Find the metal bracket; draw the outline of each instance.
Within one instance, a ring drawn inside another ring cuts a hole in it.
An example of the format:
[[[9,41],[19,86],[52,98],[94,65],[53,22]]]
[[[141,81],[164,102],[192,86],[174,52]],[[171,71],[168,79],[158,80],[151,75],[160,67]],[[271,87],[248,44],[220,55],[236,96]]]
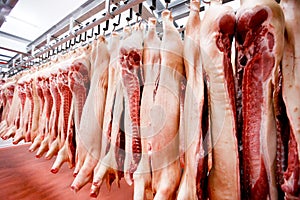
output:
[[[31,56],[34,57],[35,51],[34,53],[35,49],[35,45],[32,45],[31,50]]]
[[[50,34],[47,34],[47,46],[49,47],[50,46],[50,42],[51,36]]]
[[[75,21],[73,17],[70,18],[69,27],[69,35],[75,35],[73,28],[74,28],[74,23]]]
[[[110,8],[111,4],[111,0],[105,0],[105,8],[106,12],[105,15],[110,16],[108,17],[113,18],[114,17],[111,12]]]

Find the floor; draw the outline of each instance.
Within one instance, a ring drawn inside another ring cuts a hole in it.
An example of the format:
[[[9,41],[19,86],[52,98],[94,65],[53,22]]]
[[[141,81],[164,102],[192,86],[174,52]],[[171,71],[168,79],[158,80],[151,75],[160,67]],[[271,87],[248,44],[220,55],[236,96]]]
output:
[[[7,140],[2,140],[0,137],[0,148],[6,147],[13,146],[12,141],[14,140],[11,138]]]
[[[72,172],[67,166],[66,163],[58,174],[51,174],[50,169],[54,161],[53,159],[49,161],[43,158],[37,159],[34,155],[36,154],[28,152],[29,144],[23,144],[23,145],[4,147],[0,148],[0,199],[11,200],[62,200],[60,199],[69,200],[79,200],[94,199],[89,197],[90,184],[86,186],[77,193],[70,190],[71,181],[73,181]],[[129,187],[122,179],[120,189],[113,183],[110,193],[105,184],[102,186],[101,191],[97,199],[106,200],[111,200],[115,199],[122,200],[126,200],[133,199],[133,187]]]

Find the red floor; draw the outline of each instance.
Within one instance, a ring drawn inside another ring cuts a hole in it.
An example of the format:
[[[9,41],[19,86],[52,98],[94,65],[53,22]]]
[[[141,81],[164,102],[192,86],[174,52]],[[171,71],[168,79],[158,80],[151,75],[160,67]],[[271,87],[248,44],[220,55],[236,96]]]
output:
[[[70,190],[70,186],[73,180],[72,174],[72,170],[68,169],[67,164],[64,165],[58,174],[53,174],[49,171],[55,159],[50,160],[50,161],[43,158],[38,159],[33,156],[36,154],[28,152],[28,145],[21,145],[13,147],[0,148],[0,199],[7,200],[62,200],[60,199],[69,200],[79,200],[94,199],[89,197],[90,184],[87,185],[76,194]],[[107,189],[105,184],[102,185],[101,191],[97,199],[106,200],[111,200],[115,199],[122,200],[126,200],[133,199],[133,188],[128,186],[122,179],[120,189],[113,183],[110,193]]]

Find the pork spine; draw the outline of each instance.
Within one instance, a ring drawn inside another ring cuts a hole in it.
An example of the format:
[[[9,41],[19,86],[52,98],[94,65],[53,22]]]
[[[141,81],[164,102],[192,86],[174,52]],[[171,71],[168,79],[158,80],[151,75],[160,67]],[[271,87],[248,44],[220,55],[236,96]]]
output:
[[[141,150],[140,127],[140,95],[140,79],[139,79],[142,62],[142,58],[143,48],[142,44],[143,40],[143,36],[142,27],[136,26],[133,31],[131,35],[122,41],[120,45],[119,57],[119,61],[121,66],[121,71],[122,79],[123,91],[125,102],[125,110],[124,114],[125,132],[126,136],[125,137],[125,152],[126,152],[124,164],[124,173],[125,179],[128,184],[132,184],[133,174],[137,167],[141,157]]]
[[[243,126],[242,130],[243,158],[243,194],[245,199],[265,199],[268,197],[271,199],[278,199],[278,194],[276,187],[275,173],[276,161],[276,124],[273,109],[272,94],[273,96],[272,82],[277,75],[280,61],[282,57],[284,40],[284,18],[283,13],[280,7],[276,2],[271,0],[256,1],[245,0],[237,13],[236,53],[237,51],[236,62],[238,81],[237,94],[239,94],[238,100],[242,100],[242,112]]]

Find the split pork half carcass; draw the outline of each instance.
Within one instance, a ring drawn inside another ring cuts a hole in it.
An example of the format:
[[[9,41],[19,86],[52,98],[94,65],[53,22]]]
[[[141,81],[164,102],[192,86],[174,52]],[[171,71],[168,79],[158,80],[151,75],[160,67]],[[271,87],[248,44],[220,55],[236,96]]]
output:
[[[149,157],[151,182],[152,193],[154,194],[154,199],[175,199],[180,180],[181,172],[179,157],[179,131],[180,109],[180,101],[181,81],[185,79],[184,75],[183,54],[183,43],[180,35],[173,24],[173,18],[169,10],[162,11],[163,27],[163,37],[160,46],[160,74],[157,89],[150,91],[156,93],[152,107],[149,112],[152,117],[151,122],[151,127],[147,134],[143,136],[143,145],[147,145],[143,147],[143,149],[147,148],[147,152]],[[144,181],[143,186],[140,188],[135,187],[135,192],[139,192],[133,196],[137,199],[142,199],[145,193],[143,190],[147,190],[147,198],[151,198],[151,194],[148,193],[149,187],[149,177],[136,177],[148,171],[147,165],[143,164],[147,161],[143,161],[137,172],[134,179],[141,178],[140,183]],[[153,60],[156,62],[159,60]]]
[[[299,11],[300,9],[300,0],[283,0],[280,2],[285,16],[285,44],[282,63],[282,95],[286,108],[286,110],[289,121],[286,125],[289,126],[289,135],[284,137],[289,137],[288,150],[288,157],[287,162],[282,162],[286,165],[287,169],[283,176],[284,180],[280,180],[281,187],[285,194],[286,199],[300,199],[300,151],[299,153],[300,145],[300,106],[299,102],[300,96],[300,48],[300,21],[299,23],[300,15]]]
[[[40,69],[36,69],[38,70],[34,73],[33,87],[32,87],[34,98],[34,104],[33,117],[34,115],[33,122],[33,127],[31,135],[32,139],[32,143],[30,147],[29,146],[29,151],[32,152],[38,149],[40,146],[44,138],[43,137],[45,133],[44,134],[44,129],[46,121],[44,120],[43,119],[44,108],[45,102],[45,98],[43,94],[42,85],[41,83],[43,79],[41,77],[43,76],[45,69],[46,71],[45,67],[49,67],[49,62],[48,64],[42,65]]]
[[[91,79],[89,92],[85,103],[83,108],[81,117],[79,130],[76,134],[76,166],[74,172],[75,178],[71,186],[74,191],[77,191],[83,187],[86,183],[92,179],[93,171],[100,157],[101,143],[103,120],[106,97],[108,82],[108,69],[110,58],[105,38],[103,36],[99,36],[97,40],[98,41],[94,41],[91,54],[91,60],[93,61],[91,64]]]
[[[124,119],[123,115],[124,109],[124,101],[123,90],[121,80],[121,67],[119,63],[119,54],[120,36],[117,32],[113,32],[110,39],[108,48],[109,50],[111,59],[110,60],[108,72],[108,85],[104,117],[103,125],[103,129],[101,151],[100,158],[94,170],[94,176],[90,196],[95,197],[98,195],[102,185],[105,180],[108,188],[116,178],[117,185],[119,186],[119,181],[123,176],[125,152],[125,139],[124,126],[122,126]]]
[[[149,18],[148,25],[148,31],[145,36],[144,40],[143,61],[143,70],[144,84],[141,101],[140,114],[141,119],[140,124],[142,151],[141,159],[137,169],[133,175],[134,183],[134,199],[153,199],[150,164],[149,162],[151,149],[150,148],[148,152],[148,146],[147,141],[148,137],[151,137],[152,133],[155,129],[153,121],[155,121],[155,117],[153,110],[155,103],[156,95],[160,77],[160,48],[161,42],[157,34],[156,30],[156,26],[157,22],[155,18]]]
[[[124,172],[124,177],[127,183],[131,185],[133,178],[133,173],[137,168],[139,162],[141,158],[141,149],[140,126],[140,109],[141,87],[143,85],[141,72],[142,68],[143,44],[143,27],[137,24],[132,30],[132,34],[123,40],[120,45],[119,56],[119,61],[121,69],[122,84],[123,88],[124,102],[125,100],[124,109],[125,149]]]
[[[13,139],[13,144],[17,144],[24,139],[25,139],[26,143],[30,141],[31,121],[31,117],[33,105],[32,90],[31,91],[32,74],[30,73],[25,73],[18,81],[18,88],[17,86],[18,92],[18,97],[19,97],[21,101],[20,114],[19,128],[17,129]]]
[[[208,89],[209,118],[212,158],[212,167],[209,172],[208,187],[209,198],[213,200],[216,199],[240,199],[241,194],[240,189],[240,179],[239,162],[237,137],[236,116],[235,93],[233,69],[231,62],[231,49],[232,41],[235,31],[235,15],[233,9],[230,7],[222,5],[217,1],[212,1],[210,6],[206,12],[201,24],[200,39],[201,55],[204,69],[206,74],[206,82]]]
[[[205,199],[207,196],[207,181],[208,159],[206,149],[207,141],[205,138],[208,124],[205,123],[208,117],[205,112],[203,72],[200,51],[200,15],[199,17],[200,3],[198,0],[193,0],[190,4],[190,14],[185,28],[184,49],[183,54],[187,80],[184,105],[183,118],[184,118],[183,125],[183,129],[180,135],[180,145],[181,149],[184,153],[184,171],[181,180],[177,198],[181,200],[186,199],[186,200],[197,199]]]
[[[174,25],[171,11],[167,10],[162,11],[163,35],[160,50],[161,67],[159,80],[153,111],[154,116],[156,116],[156,120],[153,123],[154,130],[151,136],[148,140],[148,147],[151,152],[151,156],[150,160],[152,173],[152,189],[155,195],[154,199],[174,199],[179,185],[181,172],[179,157],[179,130],[180,108],[180,101],[181,81],[185,79],[184,75],[183,52],[183,43],[180,35]]]
[[[20,100],[20,104],[21,103],[19,110],[20,108],[19,115],[19,124],[18,122],[17,128],[13,137],[13,144],[17,144],[22,140],[24,139],[24,134],[25,130],[23,130],[24,128],[24,119],[23,115],[25,108],[25,103],[27,108],[28,104],[28,100],[26,96],[27,96],[25,90],[26,85],[23,79],[25,78],[23,77],[22,77],[18,80],[17,85],[18,96]]]
[[[11,112],[12,104],[15,88],[15,79],[14,81],[11,77],[10,79],[7,79],[6,82],[1,85],[1,92],[2,110],[0,129],[0,137],[3,138],[2,135],[3,137],[6,133],[6,131],[10,123],[9,120],[9,113]],[[11,118],[10,120],[12,120]]]
[[[243,148],[242,152],[243,168],[243,173],[242,177],[243,183],[243,199],[278,199],[278,192],[276,186],[275,174],[276,162],[276,136],[277,132],[273,101],[274,85],[279,84],[276,83],[283,52],[284,42],[284,18],[282,10],[278,4],[272,0],[253,1],[247,0],[243,0],[241,6],[237,12],[236,43],[237,103],[239,111],[242,104],[242,111],[238,113],[239,123],[242,123],[242,127],[238,127],[242,133],[242,142]]]

